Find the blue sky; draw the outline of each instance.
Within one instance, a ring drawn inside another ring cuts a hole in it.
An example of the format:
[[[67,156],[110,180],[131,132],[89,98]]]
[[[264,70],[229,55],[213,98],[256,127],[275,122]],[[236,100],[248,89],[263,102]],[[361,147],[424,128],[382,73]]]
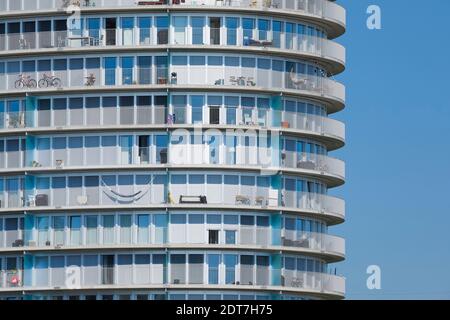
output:
[[[344,225],[329,229],[347,239],[347,261],[336,265],[338,273],[347,276],[347,299],[450,299],[450,48],[448,18],[450,11],[450,0],[413,1],[403,0],[338,0],[347,10],[347,34],[337,40],[347,47],[347,71],[336,77],[347,85],[347,108],[335,117],[344,120],[347,126],[347,145],[343,150],[333,153],[347,162],[347,184],[333,193],[347,198],[347,220]],[[382,272],[382,290],[367,290],[366,285],[366,267],[373,264],[380,265]],[[366,9],[371,4],[380,5],[382,14],[382,29],[373,31],[366,29]]]

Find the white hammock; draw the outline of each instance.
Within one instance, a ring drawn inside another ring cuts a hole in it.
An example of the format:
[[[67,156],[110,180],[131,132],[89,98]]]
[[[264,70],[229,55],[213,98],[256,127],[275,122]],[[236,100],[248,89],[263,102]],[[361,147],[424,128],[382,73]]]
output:
[[[148,184],[147,186],[148,186],[146,190],[141,190],[135,193],[131,194],[121,194],[114,190],[105,183],[103,179],[101,179],[101,183],[103,187],[107,188],[108,190],[112,195],[108,194],[103,190],[104,193],[109,197],[113,199],[115,199],[121,202],[126,202],[130,203],[138,201],[144,197],[150,190],[153,181],[155,177],[156,176],[152,176],[152,178]]]

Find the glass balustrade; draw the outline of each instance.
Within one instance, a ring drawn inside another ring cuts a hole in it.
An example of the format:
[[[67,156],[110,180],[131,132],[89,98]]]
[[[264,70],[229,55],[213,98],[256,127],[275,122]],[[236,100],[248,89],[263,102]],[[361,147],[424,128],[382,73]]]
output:
[[[305,271],[311,265],[320,265],[314,259],[297,258],[297,264],[289,262],[283,267],[276,266],[276,260],[280,258],[286,261],[293,258],[276,254],[272,255],[237,254],[231,251],[223,255],[220,265],[226,268],[227,272],[210,277],[202,277],[215,271],[214,259],[208,258],[204,252],[168,254],[160,253],[147,254],[109,254],[105,255],[89,254],[67,256],[63,255],[56,256],[35,255],[32,268],[23,272],[19,270],[7,271],[0,271],[0,290],[16,288],[23,291],[31,284],[35,285],[42,289],[58,287],[64,289],[68,284],[66,278],[76,267],[82,276],[80,287],[99,288],[105,286],[125,284],[132,287],[138,287],[144,285],[164,285],[179,286],[196,284],[203,285],[213,288],[218,285],[238,289],[244,286],[264,286],[270,290],[279,290],[280,286],[296,291],[307,291],[341,295],[345,292],[345,278],[339,276],[316,271]]]
[[[345,26],[345,9],[337,4],[326,0],[306,0],[302,1],[288,0],[221,0],[186,0],[182,2],[178,0],[141,1],[129,0],[38,0],[31,2],[24,0],[2,0],[0,3],[0,10],[6,12],[23,11],[36,11],[43,10],[47,11],[58,10],[64,10],[71,5],[78,6],[82,9],[89,9],[127,7],[155,8],[155,6],[190,7],[207,7],[211,8],[224,7],[251,9],[261,9],[282,10],[286,11],[310,14],[334,21]]]
[[[182,31],[173,26],[173,38],[170,44],[177,45],[203,45],[207,46],[214,45],[226,47],[252,48],[285,49],[307,54],[317,55],[337,60],[343,65],[345,61],[345,48],[336,42],[327,39],[306,35],[273,31],[267,31],[263,40],[259,40],[260,33],[257,29],[251,30],[255,37],[244,36],[239,28],[236,32],[237,42],[227,40],[227,32],[235,32],[231,30],[214,28],[183,28]],[[24,50],[60,48],[75,48],[109,46],[153,46],[160,45],[155,39],[151,42],[151,30],[134,31],[133,29],[106,29],[97,35],[74,35],[67,31],[49,31],[9,34],[0,34],[0,48],[5,52],[9,50]]]
[[[186,221],[186,216],[175,213],[171,214],[171,222],[166,221],[163,225],[156,224],[157,218],[165,218],[162,214],[149,215],[145,213],[137,212],[133,215],[124,215],[129,221],[123,220],[122,215],[106,214],[101,216],[91,215],[82,226],[80,216],[67,216],[61,215],[50,217],[46,216],[38,217],[31,215],[27,218],[28,224],[26,231],[21,229],[0,231],[0,248],[15,248],[20,251],[22,247],[40,248],[57,247],[77,247],[81,246],[98,247],[113,247],[125,244],[136,245],[152,245],[164,243],[182,246],[194,244],[225,246],[251,246],[259,248],[282,246],[297,249],[306,249],[341,255],[345,255],[345,242],[342,238],[324,233],[312,232],[301,230],[294,230],[289,226],[282,228],[272,226],[271,219],[274,224],[277,219],[270,216],[234,215],[230,211],[224,216],[228,219],[233,218],[237,220],[235,224],[221,223],[223,215],[219,214],[213,216],[219,222],[215,223],[210,222],[211,214],[205,220],[203,215],[188,213],[188,217],[195,215],[202,219],[201,223],[181,224],[177,222]],[[108,219],[120,221],[115,228],[110,229]],[[301,223],[308,224],[317,224],[317,221],[301,219]],[[12,219],[18,218],[6,218],[10,230]],[[166,234],[161,238],[158,233]],[[139,218],[140,222],[132,223]],[[66,220],[68,225],[64,227]],[[23,234],[27,235],[24,240]]]
[[[35,72],[12,73],[0,74],[0,90],[7,91],[11,90],[35,92],[43,90],[67,88],[115,86],[144,85],[199,86],[211,86],[219,88],[224,85],[226,86],[253,89],[265,89],[270,90],[283,89],[315,96],[324,96],[343,103],[345,99],[345,88],[341,83],[327,78],[305,74],[268,70],[251,69],[247,71],[240,68],[225,68],[211,69],[206,68],[200,73],[192,68],[174,66],[170,69],[166,68],[126,68],[113,70],[109,69],[97,69],[86,72],[82,70],[60,71],[50,71],[45,74],[56,79],[56,84],[46,85],[40,85],[42,76]]]
[[[116,175],[67,176],[38,177],[27,176],[26,181],[19,177],[15,178],[9,177],[1,180],[7,187],[0,193],[1,209],[5,210],[36,207],[38,210],[49,206],[54,208],[80,206],[149,206],[175,205],[189,203],[182,199],[192,199],[197,205],[232,206],[255,208],[283,207],[287,209],[299,209],[307,212],[331,214],[340,217],[344,217],[345,211],[345,204],[343,200],[324,194],[302,191],[278,190],[267,187],[259,187],[246,185],[248,179],[242,180],[243,184],[238,184],[239,176],[231,176],[210,175],[211,182],[217,180],[218,184],[165,184],[166,175],[156,173],[152,175],[148,174],[115,176]],[[118,177],[121,184],[117,184]],[[225,178],[225,183],[220,183]],[[24,189],[24,181],[27,187]]]
[[[333,137],[341,140],[345,140],[345,125],[341,122],[327,117],[297,112],[253,108],[249,109],[239,108],[231,109],[220,107],[218,123],[205,122],[211,124],[258,127],[267,128],[279,128],[305,131]],[[128,125],[132,126],[141,125],[160,125],[169,124],[174,125],[191,124],[189,113],[191,108],[187,106],[174,106],[170,108],[162,106],[154,106],[148,103],[140,103],[129,108],[127,115],[117,111],[118,107],[110,108],[90,106],[90,108],[80,109],[80,123],[85,126],[95,126]],[[59,110],[56,106],[52,109],[47,111],[0,112],[0,130],[5,129],[46,128],[53,126],[58,127],[71,127],[72,123],[68,122],[67,109]],[[230,114],[230,110],[235,111]],[[275,120],[279,118],[279,123]]]
[[[128,145],[131,141],[124,145],[100,146],[100,137],[86,137],[85,148],[69,148],[66,137],[53,138],[53,146],[58,144],[58,148],[50,149],[50,138],[39,138],[37,142],[37,150],[26,150],[24,141],[19,152],[19,140],[7,140],[15,143],[16,151],[11,144],[12,151],[7,150],[0,153],[0,169],[27,169],[34,168],[43,170],[51,168],[58,169],[74,167],[92,167],[110,165],[120,166],[135,165],[155,165],[159,164],[180,165],[218,165],[269,168],[284,167],[282,168],[316,171],[327,174],[335,175],[343,179],[345,175],[345,165],[343,161],[327,156],[312,153],[288,151],[274,152],[271,147],[249,147],[238,145],[232,148],[220,142],[211,145],[207,144],[169,144],[165,152],[167,161],[163,162],[159,161],[161,150],[155,145],[143,147]],[[151,136],[140,136],[148,138]],[[132,135],[126,138],[131,139]],[[221,140],[221,136],[216,137]]]

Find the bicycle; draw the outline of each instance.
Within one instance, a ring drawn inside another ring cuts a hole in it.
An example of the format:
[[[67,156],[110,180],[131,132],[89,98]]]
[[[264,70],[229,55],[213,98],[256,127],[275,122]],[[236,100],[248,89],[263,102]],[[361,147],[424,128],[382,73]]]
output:
[[[303,287],[303,280],[299,278],[294,277],[291,282],[291,286],[294,287],[298,288]]]
[[[15,81],[15,88],[18,89],[23,89],[24,87],[31,88],[36,88],[37,86],[36,80],[32,79],[31,76],[28,76],[21,74],[18,76],[18,80]]]
[[[61,79],[57,77],[45,74],[43,74],[43,78],[39,80],[38,84],[39,86],[39,88],[46,88],[50,86],[58,88],[62,87],[61,86]]]
[[[85,77],[87,79],[85,85],[88,86],[93,86],[95,84],[96,78],[94,74],[90,74],[89,76]]]

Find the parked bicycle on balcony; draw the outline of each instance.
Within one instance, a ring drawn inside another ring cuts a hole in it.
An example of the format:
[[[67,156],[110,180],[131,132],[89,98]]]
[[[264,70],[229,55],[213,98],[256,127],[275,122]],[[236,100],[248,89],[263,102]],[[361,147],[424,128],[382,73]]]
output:
[[[38,84],[39,86],[39,88],[46,88],[50,86],[51,87],[60,88],[62,83],[60,78],[56,77],[51,75],[43,74],[43,78],[39,80]]]
[[[18,76],[18,80],[15,81],[15,87],[16,89],[31,88],[36,88],[37,86],[36,80],[32,79],[31,76],[28,76],[21,74]]]

